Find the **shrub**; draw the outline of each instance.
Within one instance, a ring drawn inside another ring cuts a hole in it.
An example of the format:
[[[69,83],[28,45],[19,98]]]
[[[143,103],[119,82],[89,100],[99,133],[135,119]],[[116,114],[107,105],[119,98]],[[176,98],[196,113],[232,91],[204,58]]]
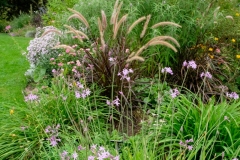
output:
[[[31,20],[31,16],[28,14],[20,14],[19,16],[14,18],[10,23],[10,24],[14,30],[17,29],[23,28],[25,25],[29,25]]]

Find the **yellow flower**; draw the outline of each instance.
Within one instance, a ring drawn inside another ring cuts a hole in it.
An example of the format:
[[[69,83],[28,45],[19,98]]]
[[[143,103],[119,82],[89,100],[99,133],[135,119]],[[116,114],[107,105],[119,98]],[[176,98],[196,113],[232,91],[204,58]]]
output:
[[[209,51],[212,52],[213,50],[213,48],[209,48]]]
[[[11,134],[12,138],[13,137],[17,136],[15,134]]]
[[[209,56],[212,60],[214,57],[214,55],[209,54]]]
[[[238,59],[240,59],[240,54],[237,54],[236,57]]]
[[[216,37],[213,39],[216,41],[220,40]]]
[[[234,43],[237,41],[234,39],[230,40]]]
[[[237,16],[239,16],[240,14],[239,13],[234,14]]]
[[[202,49],[206,49],[206,46],[202,45],[201,47]]]
[[[14,111],[12,108],[10,111],[10,115],[11,115],[15,112]]]

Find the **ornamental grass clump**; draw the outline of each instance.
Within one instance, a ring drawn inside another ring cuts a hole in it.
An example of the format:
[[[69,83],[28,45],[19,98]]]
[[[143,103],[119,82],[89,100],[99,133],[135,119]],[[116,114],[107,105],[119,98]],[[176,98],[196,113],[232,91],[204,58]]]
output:
[[[85,65],[85,70],[79,71],[80,73],[84,72],[84,75],[87,82],[96,83],[105,89],[104,95],[105,95],[112,99],[118,95],[119,91],[123,93],[123,95],[128,95],[130,87],[138,77],[141,77],[141,72],[140,68],[141,64],[139,61],[145,61],[146,57],[142,56],[142,52],[147,52],[148,48],[158,45],[164,46],[169,48],[175,52],[177,52],[176,46],[180,46],[176,39],[170,36],[157,36],[149,40],[146,37],[147,33],[152,31],[161,26],[167,26],[182,27],[174,22],[161,22],[151,26],[150,27],[151,15],[141,17],[131,24],[128,23],[129,14],[121,15],[120,11],[123,3],[116,0],[111,17],[109,22],[104,11],[101,11],[101,16],[97,20],[99,34],[96,39],[89,39],[94,36],[88,36],[87,34],[91,35],[91,25],[83,15],[77,11],[72,9],[68,10],[73,13],[68,19],[68,22],[74,18],[77,19],[82,23],[82,28],[85,30],[77,30],[74,26],[64,25],[67,30],[66,34],[70,34],[78,40],[79,49],[73,49],[70,45],[64,44],[56,45],[53,49],[68,49],[72,52],[81,54],[83,58],[79,60],[84,67]],[[131,39],[131,33],[138,24],[144,23],[141,34],[140,33],[139,38],[148,40],[147,41],[143,42],[137,46],[132,47],[130,43]],[[91,70],[86,70],[90,66]],[[123,74],[128,71],[128,75]]]

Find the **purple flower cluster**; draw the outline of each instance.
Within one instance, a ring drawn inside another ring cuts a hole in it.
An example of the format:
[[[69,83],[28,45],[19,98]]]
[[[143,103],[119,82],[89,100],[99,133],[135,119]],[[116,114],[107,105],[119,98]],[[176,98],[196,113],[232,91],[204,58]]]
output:
[[[208,71],[204,73],[203,71],[200,75],[201,78],[205,77],[211,79],[212,79],[212,75],[211,75]]]
[[[123,80],[126,79],[129,83],[130,79],[129,73],[133,73],[133,71],[130,67],[130,69],[124,68],[123,71],[118,73],[118,76],[120,76],[122,81]]]
[[[170,92],[171,97],[173,98],[177,97],[180,93],[176,87],[175,89],[171,89]]]
[[[195,69],[197,68],[197,63],[196,65],[195,61],[192,60],[188,62],[185,60],[183,63],[183,67],[185,67]]]
[[[191,142],[193,142],[193,141],[192,137],[191,139],[187,140],[184,142],[181,140],[179,144],[181,145],[179,146],[183,146],[182,147],[189,150],[190,152],[193,148],[193,146],[188,144]]]
[[[173,72],[171,68],[170,67],[166,67],[162,69],[161,72],[164,73],[168,73],[172,75],[173,75]]]
[[[119,106],[120,104],[120,100],[116,95],[116,99],[111,102],[112,101],[108,100],[106,102],[107,105],[112,106]]]
[[[93,155],[89,155],[88,158],[88,160],[96,160],[94,159],[102,160],[107,159],[114,160],[118,160],[121,158],[118,156],[114,156],[109,152],[102,146],[98,147],[97,145],[92,145],[90,149]],[[78,153],[75,151],[71,154],[69,154],[65,149],[60,155],[61,159],[64,160],[70,160],[70,158],[73,158],[75,160],[79,157]],[[78,151],[81,152],[81,151],[87,149],[85,148],[80,145],[79,147],[78,145]]]
[[[92,145],[91,148],[91,153],[92,151],[93,155],[88,156],[88,160],[94,160],[95,158],[99,160],[109,159],[112,160],[118,160],[121,158],[118,156],[114,156],[109,153],[103,146],[97,147],[97,145]]]
[[[235,99],[239,99],[239,95],[235,92],[228,93],[227,91],[226,95],[227,97],[237,100]]]
[[[85,98],[91,94],[91,91],[87,88],[85,89],[83,84],[82,84],[79,82],[76,83],[77,89],[75,92],[75,96],[77,99],[82,98],[84,99]]]
[[[61,139],[57,138],[58,136],[58,130],[60,127],[60,126],[58,123],[55,127],[54,124],[51,128],[51,126],[47,126],[45,130],[45,133],[49,135],[51,137],[46,139],[49,141],[50,141],[50,145],[54,147],[58,144],[59,141],[60,143]]]
[[[37,100],[38,98],[38,96],[31,93],[29,95],[24,97],[26,102],[28,101],[32,101],[30,102]]]

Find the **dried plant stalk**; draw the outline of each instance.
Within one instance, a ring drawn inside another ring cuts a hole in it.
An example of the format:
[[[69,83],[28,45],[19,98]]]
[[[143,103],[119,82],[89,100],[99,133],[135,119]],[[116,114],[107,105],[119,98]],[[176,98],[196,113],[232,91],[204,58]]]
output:
[[[135,26],[141,22],[146,19],[146,16],[144,16],[140,18],[133,23],[129,28],[127,32],[127,34],[129,34]]]
[[[151,15],[148,15],[145,23],[141,34],[140,37],[141,39],[145,34],[147,27],[148,29],[149,20],[150,22]]]
[[[158,23],[154,25],[151,27],[152,29],[156,28],[160,26],[170,25],[178,27],[182,28],[181,27],[181,26],[173,22],[161,22],[159,23]]]
[[[77,18],[81,20],[85,25],[88,29],[89,28],[89,24],[83,15],[75,10],[68,8],[68,10],[74,13],[76,14],[74,14],[67,19],[70,20],[72,18]]]
[[[114,32],[113,39],[115,39],[117,35],[119,29],[121,25],[124,21],[126,21],[128,14],[127,14],[123,16],[117,24],[115,28],[114,27]]]

